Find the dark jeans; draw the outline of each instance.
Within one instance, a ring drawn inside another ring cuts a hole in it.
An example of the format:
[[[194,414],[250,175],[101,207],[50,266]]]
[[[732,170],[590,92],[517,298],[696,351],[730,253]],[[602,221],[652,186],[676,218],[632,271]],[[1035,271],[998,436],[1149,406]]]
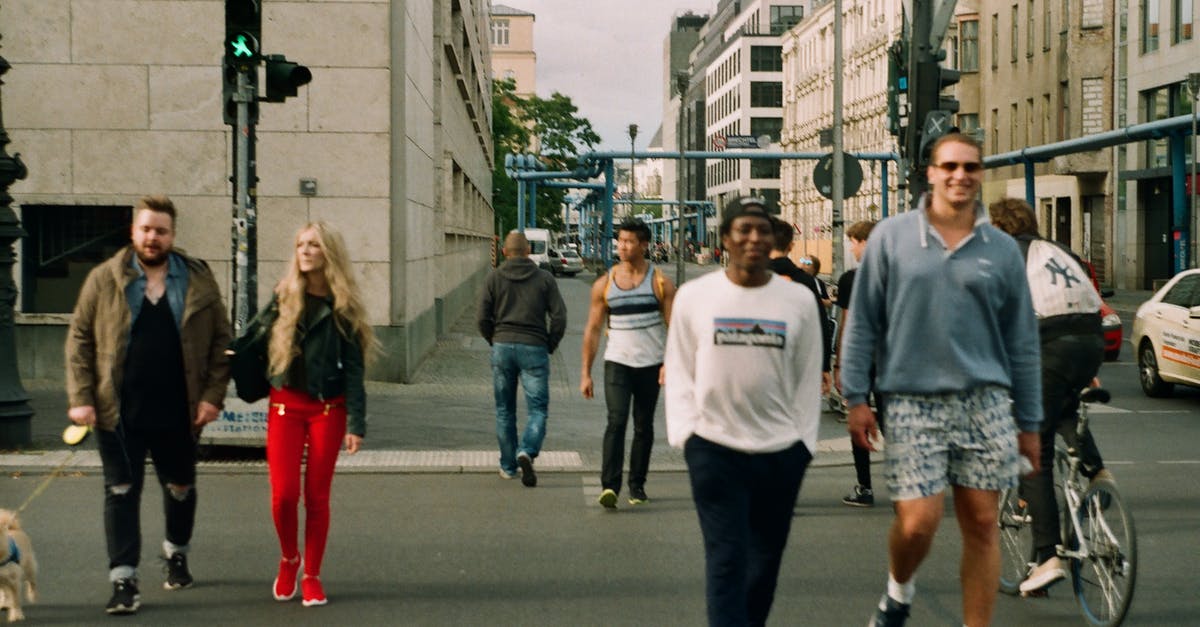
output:
[[[1042,344],[1042,378],[1044,419],[1041,432],[1041,471],[1032,478],[1021,478],[1020,492],[1028,504],[1028,512],[1032,518],[1033,546],[1039,563],[1055,554],[1054,546],[1060,542],[1060,520],[1055,494],[1053,473],[1055,434],[1061,435],[1068,446],[1077,447],[1082,458],[1084,475],[1091,477],[1103,467],[1103,461],[1090,431],[1079,438],[1076,433],[1079,393],[1096,375],[1103,360],[1104,347],[1102,338],[1095,335],[1082,336],[1064,336]]]
[[[867,489],[872,489],[870,466],[871,462],[870,457],[870,450],[859,446],[852,441],[852,455],[858,484]],[[882,404],[879,404],[876,413],[877,425],[881,432],[883,431],[885,419]]]
[[[750,454],[733,450],[693,435],[685,444],[684,453],[705,547],[707,616],[710,626],[733,627],[765,624],[772,603],[782,556],[788,538],[795,503],[804,474],[813,457],[802,441],[781,452]]]
[[[173,544],[185,547],[190,541],[193,531],[197,500],[195,485],[196,473],[196,442],[186,424],[179,428],[162,431],[125,430],[119,426],[116,432],[96,430],[98,447],[103,466],[105,490],[105,505],[104,518],[110,569],[120,567],[137,567],[141,552],[140,515],[140,499],[144,482],[146,453],[150,453],[163,494],[163,505],[166,522],[166,540]],[[190,486],[183,498],[177,498],[166,485]]]
[[[637,368],[605,360],[605,393],[607,408],[607,423],[603,443],[601,479],[603,488],[620,492],[624,459],[624,443],[631,405],[633,413],[634,431],[630,452],[629,471],[629,485],[631,489],[644,488],[654,439],[654,414],[660,389],[658,378],[661,364]]]

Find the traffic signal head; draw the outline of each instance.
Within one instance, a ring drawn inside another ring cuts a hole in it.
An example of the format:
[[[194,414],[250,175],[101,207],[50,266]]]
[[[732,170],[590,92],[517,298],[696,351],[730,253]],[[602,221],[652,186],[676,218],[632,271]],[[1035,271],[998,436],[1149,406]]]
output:
[[[282,55],[266,55],[265,60],[266,97],[263,99],[268,102],[284,102],[286,98],[297,96],[298,87],[309,83],[312,79],[311,71],[306,67],[289,61]]]
[[[258,74],[257,67],[251,67],[246,71],[239,71],[239,64],[226,55],[222,68],[223,88],[223,120],[226,125],[237,126],[237,108],[238,104],[234,97],[237,92],[239,74],[244,74],[250,88],[250,98],[248,102],[250,123],[256,123],[258,119],[258,110],[259,106],[257,101],[258,83]]]
[[[889,132],[900,137],[909,124],[908,65],[907,53],[903,40],[898,40],[889,48],[888,59],[888,110]],[[904,145],[903,138],[899,142]]]
[[[959,112],[959,101],[954,97],[952,93],[948,95],[944,92],[959,82],[961,75],[960,71],[947,67],[937,66],[938,90],[938,110],[954,113]]]
[[[261,0],[225,0],[225,51],[226,63],[234,66],[240,71],[246,71],[259,64],[261,51]]]

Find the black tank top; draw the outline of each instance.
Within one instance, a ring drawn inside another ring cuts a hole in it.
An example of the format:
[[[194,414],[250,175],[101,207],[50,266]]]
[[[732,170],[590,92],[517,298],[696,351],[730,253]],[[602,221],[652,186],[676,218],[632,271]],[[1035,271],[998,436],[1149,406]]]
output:
[[[125,362],[122,390],[121,418],[126,427],[144,430],[163,430],[186,427],[188,422],[187,397],[181,341],[173,313],[165,293],[156,305],[144,297],[140,312],[132,327]]]

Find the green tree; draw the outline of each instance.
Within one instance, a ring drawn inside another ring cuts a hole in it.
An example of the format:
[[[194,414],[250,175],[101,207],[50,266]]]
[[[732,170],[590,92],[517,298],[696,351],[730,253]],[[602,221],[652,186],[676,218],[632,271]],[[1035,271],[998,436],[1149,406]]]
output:
[[[577,155],[593,150],[600,140],[587,119],[578,116],[578,110],[569,97],[557,92],[544,99],[537,96],[522,98],[516,95],[514,80],[493,81],[493,133],[496,152],[493,175],[493,204],[503,232],[515,227],[517,215],[516,207],[517,183],[504,172],[504,155],[530,151],[531,141],[536,138],[539,156],[548,171],[573,171],[578,164]],[[565,190],[539,186],[537,197],[537,226],[559,232],[563,230],[561,206]]]

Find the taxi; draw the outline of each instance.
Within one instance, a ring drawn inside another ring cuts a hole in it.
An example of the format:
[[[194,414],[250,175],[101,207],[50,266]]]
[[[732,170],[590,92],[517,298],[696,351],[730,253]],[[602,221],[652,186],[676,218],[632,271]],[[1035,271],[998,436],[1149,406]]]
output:
[[[1133,326],[1133,344],[1136,348],[1141,386],[1146,396],[1157,397],[1170,395],[1176,383],[1200,387],[1200,268],[1180,272],[1137,309]]]

